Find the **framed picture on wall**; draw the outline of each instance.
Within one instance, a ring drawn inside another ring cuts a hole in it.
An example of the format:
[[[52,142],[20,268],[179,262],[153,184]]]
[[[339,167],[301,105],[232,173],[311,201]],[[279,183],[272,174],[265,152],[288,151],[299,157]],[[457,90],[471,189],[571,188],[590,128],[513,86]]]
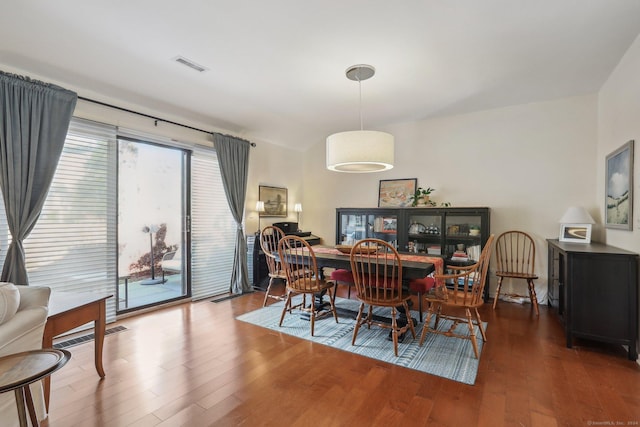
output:
[[[415,192],[417,184],[417,178],[411,179],[385,180],[380,180],[379,187],[378,207],[402,207],[411,206],[411,198]]]
[[[633,230],[632,216],[633,208],[633,173],[634,141],[630,140],[622,146],[610,154],[606,158],[605,208],[605,227],[610,228],[628,230]]]
[[[259,217],[287,217],[287,188],[264,186],[259,186],[259,200],[264,203],[264,212],[259,213]]]

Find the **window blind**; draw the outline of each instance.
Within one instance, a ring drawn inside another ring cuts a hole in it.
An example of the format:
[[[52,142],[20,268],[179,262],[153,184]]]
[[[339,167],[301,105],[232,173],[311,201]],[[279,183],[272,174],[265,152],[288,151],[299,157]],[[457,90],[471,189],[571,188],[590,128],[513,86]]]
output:
[[[192,215],[191,228],[192,250],[192,299],[196,300],[229,292],[233,264],[236,232],[236,224],[229,209],[215,151],[197,148],[193,153],[191,170],[192,174],[191,193]]]
[[[24,241],[27,268],[30,284],[50,287],[56,290],[115,294],[115,287],[117,283],[116,174],[116,127],[73,117],[71,122],[61,157],[39,220],[29,236]],[[115,320],[115,297],[107,300],[107,323]]]

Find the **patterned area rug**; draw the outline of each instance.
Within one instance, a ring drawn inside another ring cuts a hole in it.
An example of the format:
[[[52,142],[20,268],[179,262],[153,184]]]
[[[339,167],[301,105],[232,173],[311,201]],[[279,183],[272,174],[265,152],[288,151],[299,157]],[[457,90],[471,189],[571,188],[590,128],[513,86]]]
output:
[[[475,358],[471,342],[463,339],[452,338],[437,334],[428,334],[423,345],[419,347],[419,339],[423,324],[416,326],[416,340],[408,332],[399,345],[399,357],[394,356],[393,344],[388,338],[389,330],[376,327],[369,329],[364,326],[360,329],[355,345],[351,345],[352,337],[359,301],[340,298],[336,298],[336,305],[339,311],[339,321],[337,325],[331,315],[316,320],[314,337],[310,335],[310,322],[304,319],[301,312],[286,315],[282,327],[278,325],[284,302],[278,302],[263,308],[238,316],[238,320],[353,353],[471,385],[475,383],[479,360]],[[451,324],[450,320],[440,319],[439,330],[448,330]],[[390,316],[390,309],[375,309],[373,315]],[[467,324],[459,324],[455,332],[468,335]],[[479,330],[477,330],[478,344],[481,353],[483,343]],[[347,315],[349,310],[354,312],[354,319]],[[418,314],[414,313],[413,317],[418,319]]]

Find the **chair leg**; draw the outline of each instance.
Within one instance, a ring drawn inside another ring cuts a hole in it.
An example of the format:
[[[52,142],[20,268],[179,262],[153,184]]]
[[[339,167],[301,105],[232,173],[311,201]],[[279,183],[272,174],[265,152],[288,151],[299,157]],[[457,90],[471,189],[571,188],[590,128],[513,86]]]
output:
[[[336,282],[336,286],[333,287],[333,292],[330,291],[330,295],[329,295],[331,310],[337,323],[339,323],[338,318],[337,311],[335,305],[335,299],[337,291],[337,284]]]
[[[487,342],[486,334],[484,328],[482,324],[482,321],[478,311],[476,307],[475,310],[476,319],[478,327],[480,330],[483,340],[483,342]]]
[[[442,307],[439,303],[437,310],[436,314],[435,312],[436,317],[434,327],[434,329],[437,329],[439,325],[440,316],[441,316]]]
[[[263,303],[263,307],[265,307],[270,294],[271,289],[274,279],[275,278],[271,277],[267,288],[265,292],[265,295]]]
[[[359,309],[354,330],[353,332],[352,341],[352,345],[355,345],[356,338],[360,327],[361,326],[361,322],[364,309],[364,303],[361,303]]]
[[[287,291],[286,301],[282,311],[281,318],[279,324],[280,328],[281,327],[286,313],[287,311],[291,311],[291,295],[292,295],[291,291]]]
[[[470,337],[473,347],[476,359],[480,358],[479,357],[479,354],[477,340],[474,326],[471,314],[469,308],[465,309]]]
[[[496,306],[499,296],[501,288],[503,278],[501,275],[498,279],[498,280],[495,297],[494,296],[493,309],[497,308],[496,307]]]
[[[397,311],[395,307],[392,307],[391,311],[391,315],[392,325],[391,324],[392,332],[392,337],[394,348],[394,352],[396,357],[398,357],[398,328],[396,316],[397,316]],[[413,323],[410,320],[409,323]]]
[[[537,296],[535,290],[535,286],[533,280],[528,280],[529,293],[532,305],[533,305],[536,315],[540,316],[539,315],[539,309],[537,300]]]
[[[428,309],[428,313],[424,324],[422,330],[419,345],[422,346],[427,334],[429,327],[430,321],[432,317],[435,313],[435,303],[431,302],[433,303],[430,303]]]
[[[409,316],[408,321],[409,328],[412,334],[412,336],[415,340],[416,337],[415,330],[413,323],[413,321],[409,318],[412,316]],[[405,311],[405,313],[410,313],[410,311],[407,303],[406,300],[403,304]]]

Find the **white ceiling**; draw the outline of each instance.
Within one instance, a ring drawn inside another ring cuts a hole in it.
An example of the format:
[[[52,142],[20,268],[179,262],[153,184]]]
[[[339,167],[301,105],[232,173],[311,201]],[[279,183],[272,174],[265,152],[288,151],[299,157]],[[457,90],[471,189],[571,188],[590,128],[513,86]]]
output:
[[[358,84],[345,78],[345,69],[352,64],[367,63],[377,68],[376,76],[362,84],[364,128],[377,130],[394,123],[597,92],[640,31],[640,0],[300,0],[3,0],[0,16],[0,64],[64,83],[84,97],[139,106],[139,110],[247,138],[302,149],[325,139],[330,133],[359,129]],[[202,74],[172,61],[179,54],[209,69]]]

